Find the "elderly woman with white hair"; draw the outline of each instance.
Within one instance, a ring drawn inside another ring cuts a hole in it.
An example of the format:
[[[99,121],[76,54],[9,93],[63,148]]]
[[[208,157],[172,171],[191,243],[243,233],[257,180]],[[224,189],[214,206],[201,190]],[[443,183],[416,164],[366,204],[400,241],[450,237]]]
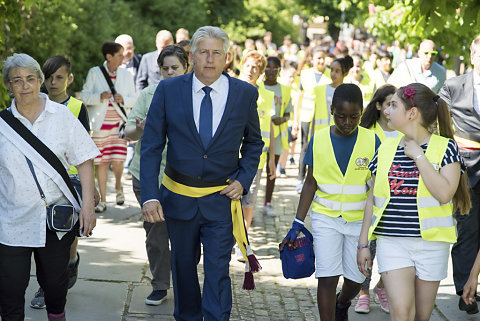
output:
[[[44,80],[44,76],[37,61],[25,54],[14,54],[5,60],[3,66],[3,80],[8,90],[14,97],[10,107],[4,111],[0,120],[0,298],[0,315],[3,321],[24,320],[24,296],[30,277],[31,257],[33,253],[36,264],[36,272],[39,283],[44,290],[48,320],[65,320],[65,308],[68,282],[67,271],[70,247],[79,228],[84,235],[89,235],[96,223],[94,208],[94,187],[93,160],[99,153],[94,143],[76,117],[64,106],[50,100],[46,94],[40,93],[40,88]],[[34,136],[39,140],[58,158],[66,173],[71,164],[76,166],[82,187],[81,197],[82,201],[77,223],[74,228],[66,232],[57,232],[47,227],[47,208],[55,204],[69,204],[68,195],[59,180],[45,164],[38,147],[32,148],[9,126],[10,122],[22,126],[28,135]]]

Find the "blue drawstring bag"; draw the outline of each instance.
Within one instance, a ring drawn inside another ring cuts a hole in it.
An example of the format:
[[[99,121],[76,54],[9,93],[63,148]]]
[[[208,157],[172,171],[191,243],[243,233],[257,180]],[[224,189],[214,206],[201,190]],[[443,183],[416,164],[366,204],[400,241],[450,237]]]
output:
[[[300,231],[305,235],[297,238],[295,242],[296,248],[295,248],[286,244],[280,253],[280,257],[282,264],[283,276],[288,279],[297,279],[309,277],[315,272],[315,257],[313,245],[313,236],[305,227]]]

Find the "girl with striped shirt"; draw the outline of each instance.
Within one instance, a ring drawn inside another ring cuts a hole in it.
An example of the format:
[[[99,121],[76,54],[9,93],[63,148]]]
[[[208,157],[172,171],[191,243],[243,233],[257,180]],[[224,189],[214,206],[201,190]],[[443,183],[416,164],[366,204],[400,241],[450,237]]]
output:
[[[466,215],[471,207],[466,175],[463,175],[464,165],[453,137],[449,111],[446,103],[425,85],[415,83],[399,89],[393,97],[390,105],[385,111],[389,127],[402,132],[405,136],[384,141],[370,163],[369,168],[372,173],[372,188],[366,205],[363,224],[358,246],[357,261],[360,271],[366,275],[371,267],[371,259],[367,244],[369,239],[377,239],[378,268],[385,286],[392,320],[429,320],[433,309],[440,280],[446,278],[450,244],[456,242],[456,232],[452,213],[457,210]],[[433,134],[428,130],[438,118],[440,136]]]

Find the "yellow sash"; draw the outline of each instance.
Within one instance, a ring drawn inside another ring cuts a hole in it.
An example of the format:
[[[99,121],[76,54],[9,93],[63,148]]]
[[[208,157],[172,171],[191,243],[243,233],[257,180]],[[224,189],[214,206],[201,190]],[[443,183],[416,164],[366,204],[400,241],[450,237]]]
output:
[[[242,209],[240,200],[231,200],[231,208],[233,228],[233,235],[243,255],[246,262],[248,262],[248,256],[253,254],[248,240],[248,236],[246,231]],[[193,187],[182,184],[175,181],[170,178],[164,173],[162,184],[169,190],[177,194],[194,198],[198,198],[218,192],[222,190],[228,186],[228,184],[211,187]]]

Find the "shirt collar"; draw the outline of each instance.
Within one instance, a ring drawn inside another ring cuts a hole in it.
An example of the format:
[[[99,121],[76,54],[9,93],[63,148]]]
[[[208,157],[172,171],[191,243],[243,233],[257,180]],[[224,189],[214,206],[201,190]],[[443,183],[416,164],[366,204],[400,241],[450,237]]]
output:
[[[45,100],[45,108],[42,112],[38,117],[36,121],[42,120],[45,116],[45,112],[48,112],[52,114],[56,112],[57,110],[58,104],[51,101],[45,93],[39,93],[39,97],[44,100]],[[15,117],[19,119],[26,119],[24,116],[19,113],[17,107],[16,109],[15,99],[14,99],[11,104],[10,108],[13,115]]]
[[[474,70],[473,73],[473,82],[474,86],[480,85],[480,75],[478,75]]]
[[[104,66],[107,72],[110,76],[116,76],[118,68],[115,72],[112,73],[107,66],[107,61],[104,61],[103,67]]]
[[[201,82],[195,75],[193,72],[193,87],[194,93],[197,93],[201,91],[203,87],[207,86]],[[213,91],[217,93],[220,92],[221,80],[222,76],[224,77],[226,77],[222,74],[215,82],[208,86],[208,87],[212,88]]]

